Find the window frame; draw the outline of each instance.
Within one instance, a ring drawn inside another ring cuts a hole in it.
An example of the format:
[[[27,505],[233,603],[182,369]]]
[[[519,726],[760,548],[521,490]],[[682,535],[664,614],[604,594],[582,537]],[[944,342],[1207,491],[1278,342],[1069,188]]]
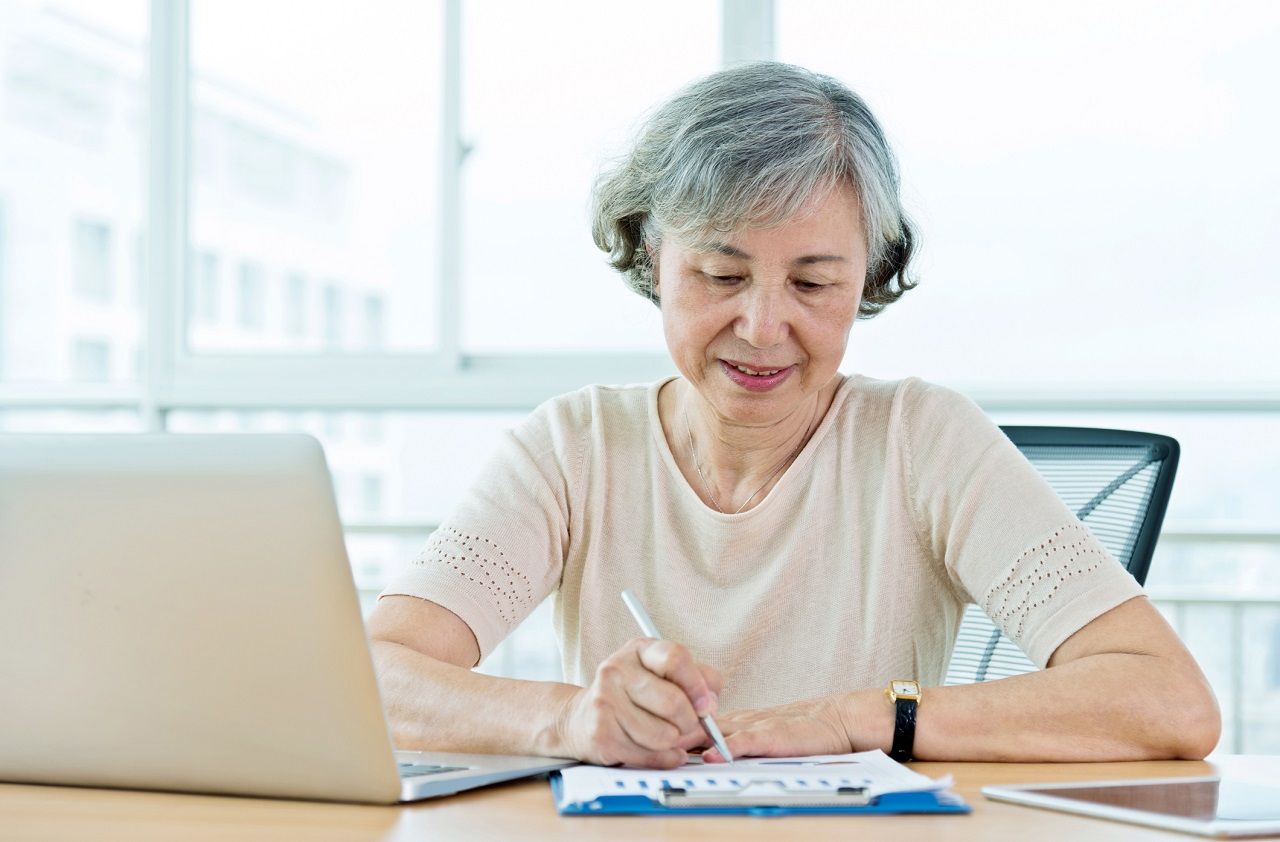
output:
[[[149,51],[149,148],[147,156],[148,232],[146,239],[145,366],[138,384],[60,384],[35,387],[0,383],[0,406],[28,407],[135,408],[142,412],[144,429],[163,432],[166,412],[175,409],[311,409],[506,410],[531,408],[549,397],[591,382],[643,382],[675,372],[670,358],[659,352],[593,352],[482,354],[464,353],[461,347],[461,176],[468,149],[461,132],[463,0],[441,0],[443,20],[439,240],[438,350],[431,352],[194,353],[187,345],[187,295],[192,294],[189,225],[191,138],[190,0],[151,0]],[[1280,411],[1280,384],[1179,387],[1007,384],[954,384],[986,409],[1144,409],[1166,411]],[[721,56],[723,65],[775,56],[774,0],[721,0]]]
[[[203,408],[410,409],[428,410],[529,408],[551,395],[597,380],[652,380],[674,371],[669,358],[658,353],[464,354],[461,349],[461,176],[468,148],[461,134],[462,0],[443,0],[444,32],[439,214],[440,223],[438,349],[433,352],[194,353],[188,348],[183,330],[188,266],[173,259],[189,246],[188,209],[190,190],[190,0],[151,3],[151,148],[149,164],[151,230],[155,231],[149,257],[152,295],[147,300],[148,344],[153,349],[140,389],[147,428],[160,431],[168,410]],[[723,0],[723,51],[734,60],[772,56],[772,0]]]

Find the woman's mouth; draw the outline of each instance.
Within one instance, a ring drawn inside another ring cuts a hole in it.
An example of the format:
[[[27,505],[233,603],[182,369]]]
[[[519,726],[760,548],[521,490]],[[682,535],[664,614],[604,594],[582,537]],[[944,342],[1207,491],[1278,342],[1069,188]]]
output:
[[[726,375],[736,384],[751,391],[761,392],[773,389],[787,379],[795,369],[794,365],[778,368],[755,367],[744,364],[730,362],[722,359],[718,361]]]

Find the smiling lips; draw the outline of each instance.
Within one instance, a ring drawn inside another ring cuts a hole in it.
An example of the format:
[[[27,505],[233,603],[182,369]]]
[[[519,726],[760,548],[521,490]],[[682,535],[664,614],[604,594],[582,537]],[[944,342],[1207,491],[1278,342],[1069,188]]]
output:
[[[777,373],[781,368],[763,369],[755,369],[742,365],[734,365],[738,370],[753,376],[770,375]]]
[[[794,365],[779,367],[749,366],[745,364],[721,359],[719,361],[722,369],[733,382],[751,391],[761,392],[770,390],[786,380],[795,369]]]

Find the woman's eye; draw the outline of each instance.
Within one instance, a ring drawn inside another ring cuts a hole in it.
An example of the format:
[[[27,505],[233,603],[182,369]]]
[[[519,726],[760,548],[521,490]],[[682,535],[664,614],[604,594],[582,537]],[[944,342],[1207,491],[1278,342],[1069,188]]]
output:
[[[730,284],[735,283],[741,280],[741,276],[733,275],[717,275],[711,274],[707,276],[717,283],[722,284]]]
[[[796,287],[802,291],[809,292],[819,290],[825,285],[818,283],[803,281],[796,281]]]

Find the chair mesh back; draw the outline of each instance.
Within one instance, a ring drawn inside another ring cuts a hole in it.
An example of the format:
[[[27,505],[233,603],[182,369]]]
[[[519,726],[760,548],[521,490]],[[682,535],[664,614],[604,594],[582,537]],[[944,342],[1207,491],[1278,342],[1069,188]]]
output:
[[[1152,447],[1060,447],[1028,445],[1020,449],[1080,520],[1084,522],[1111,554],[1129,570],[1138,534],[1146,515],[1161,465],[1159,456]]]
[[[1140,583],[1144,582],[1165,510],[1178,458],[1178,444],[1168,437],[1153,434],[1073,428],[1004,427],[1004,431],[1077,516]],[[1006,638],[977,605],[968,605],[964,614],[946,679],[948,685],[983,681],[1032,671],[1036,667],[1014,643]]]

